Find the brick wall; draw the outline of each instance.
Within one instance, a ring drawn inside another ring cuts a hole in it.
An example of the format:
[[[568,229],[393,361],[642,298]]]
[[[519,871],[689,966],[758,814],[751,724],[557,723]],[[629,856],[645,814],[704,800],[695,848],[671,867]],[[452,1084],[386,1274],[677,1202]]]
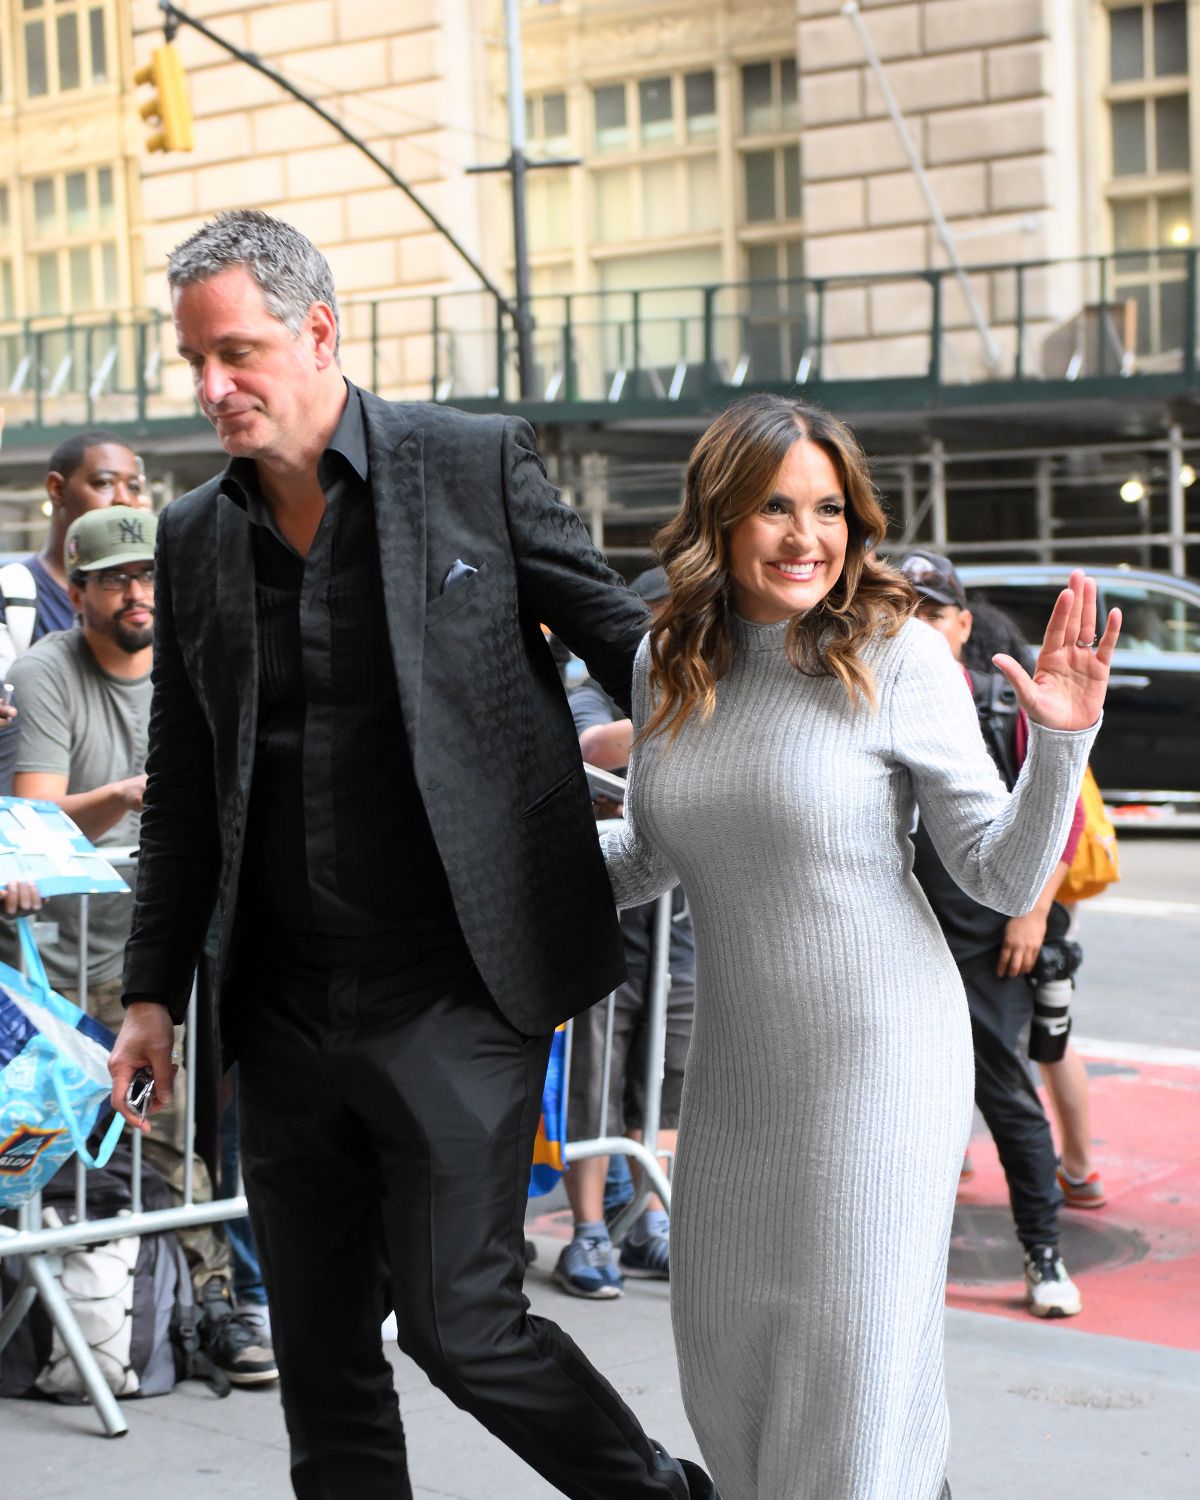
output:
[[[1072,76],[1074,39],[1063,34],[1063,8],[1048,0],[860,0],[861,14],[951,230],[962,237],[958,253],[969,266],[1071,254],[1078,248],[1079,213],[1067,189],[1078,171],[1071,139],[1064,135],[1060,95]],[[797,0],[801,103],[805,124],[805,216],[808,271],[816,277],[946,266],[948,262],[856,31],[837,0]],[[838,339],[826,374],[919,374],[930,353],[918,336],[932,312],[928,283],[911,277],[856,299],[848,289],[839,298]],[[947,328],[948,373],[982,374],[982,346],[958,286],[947,286],[943,311]],[[1014,277],[980,274],[970,280],[1006,362],[1012,368]],[[1056,317],[1072,313],[1073,277],[1061,278],[1060,305],[1048,305],[1045,278],[1026,286],[1031,311],[1045,320],[1028,330],[1029,357]]]

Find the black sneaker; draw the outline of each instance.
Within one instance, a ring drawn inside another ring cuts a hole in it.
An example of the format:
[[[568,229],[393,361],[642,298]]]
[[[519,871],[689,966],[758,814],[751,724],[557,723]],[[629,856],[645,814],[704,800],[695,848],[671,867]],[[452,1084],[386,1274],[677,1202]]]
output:
[[[228,1289],[210,1282],[203,1294],[202,1348],[210,1360],[235,1385],[254,1385],[275,1382],[279,1377],[270,1336],[260,1318],[234,1308]]]

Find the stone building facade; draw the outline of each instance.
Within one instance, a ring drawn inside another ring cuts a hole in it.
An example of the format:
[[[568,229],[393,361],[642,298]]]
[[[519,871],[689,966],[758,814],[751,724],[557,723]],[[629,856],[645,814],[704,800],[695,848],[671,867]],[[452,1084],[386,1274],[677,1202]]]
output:
[[[521,9],[529,156],[579,161],[530,173],[529,210],[538,394],[605,403],[580,441],[599,441],[622,424],[622,400],[687,396],[707,368],[736,386],[767,380],[850,386],[938,374],[946,383],[1177,370],[1181,364],[1200,122],[1192,97],[1200,70],[1200,0],[859,0],[857,22],[838,0],[526,0]],[[514,399],[512,347],[499,341],[495,303],[420,210],[327,123],[191,29],[178,32],[196,119],[194,153],[150,157],[132,74],[163,37],[155,0],[0,0],[0,391],[13,439],[0,464],[20,467],[20,436],[96,417],[147,422],[146,454],[182,456],[212,439],[180,430],[195,413],[168,324],[135,336],[128,309],[167,311],[164,259],[171,246],[221,207],[260,206],[299,225],[328,252],[343,301],[346,371],[391,396]],[[191,0],[190,13],[275,66],[371,144],[442,219],[499,286],[512,286],[512,230],[505,177],[468,175],[467,167],[505,158],[508,134],[502,0]],[[863,44],[866,31],[967,272],[970,301],[950,265]],[[906,514],[940,463],[925,430],[926,457],[902,469]],[[646,486],[668,504],[689,434],[681,426],[669,445],[671,472]],[[600,460],[596,492],[606,505],[620,488]],[[131,392],[143,373],[153,388],[143,410]]]

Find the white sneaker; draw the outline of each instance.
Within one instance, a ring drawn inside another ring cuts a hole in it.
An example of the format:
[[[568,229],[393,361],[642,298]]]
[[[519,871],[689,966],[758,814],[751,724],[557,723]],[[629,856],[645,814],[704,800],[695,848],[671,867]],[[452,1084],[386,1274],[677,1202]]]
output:
[[[1071,1279],[1055,1246],[1036,1246],[1025,1255],[1026,1304],[1033,1315],[1045,1318],[1074,1316],[1080,1312],[1083,1306],[1079,1289]]]

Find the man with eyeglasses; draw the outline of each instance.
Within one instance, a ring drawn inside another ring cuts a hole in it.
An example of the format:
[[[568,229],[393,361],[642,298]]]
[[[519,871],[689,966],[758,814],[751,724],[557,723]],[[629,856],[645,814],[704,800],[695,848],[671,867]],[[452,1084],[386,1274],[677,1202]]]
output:
[[[81,628],[54,631],[37,642],[9,669],[22,730],[13,786],[15,796],[56,801],[98,847],[136,845],[144,786],[154,617],[154,547],[157,521],[151,512],[116,506],[87,512],[72,523],[66,534],[64,556],[70,601]],[[119,897],[91,902],[89,969],[95,983],[119,977],[129,918],[129,901]],[[55,985],[76,983],[76,938],[69,902],[58,915],[61,942],[46,953],[48,976]]]

